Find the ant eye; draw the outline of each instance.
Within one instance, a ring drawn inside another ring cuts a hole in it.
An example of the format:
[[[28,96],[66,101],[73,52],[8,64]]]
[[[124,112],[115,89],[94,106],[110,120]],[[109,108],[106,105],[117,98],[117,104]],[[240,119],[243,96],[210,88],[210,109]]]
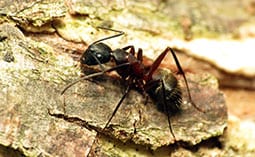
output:
[[[96,55],[96,59],[97,57],[100,61],[101,60],[103,56],[101,55],[103,54],[97,53]]]

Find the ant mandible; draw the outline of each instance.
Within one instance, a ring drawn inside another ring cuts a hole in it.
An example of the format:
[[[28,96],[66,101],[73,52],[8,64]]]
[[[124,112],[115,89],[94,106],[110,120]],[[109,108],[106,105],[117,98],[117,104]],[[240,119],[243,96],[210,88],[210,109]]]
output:
[[[180,106],[182,102],[182,93],[178,81],[175,76],[171,73],[167,73],[167,75],[161,72],[156,74],[155,75],[155,71],[159,69],[159,66],[166,55],[169,51],[172,55],[174,60],[180,74],[183,76],[187,91],[190,103],[198,110],[203,111],[195,105],[192,100],[189,88],[185,74],[181,66],[175,53],[172,48],[168,47],[159,55],[149,68],[145,67],[143,63],[143,51],[139,47],[137,54],[135,54],[135,49],[133,45],[127,46],[123,48],[119,48],[115,50],[113,50],[107,45],[101,42],[103,41],[123,35],[125,33],[121,31],[103,27],[97,27],[103,29],[119,33],[96,41],[91,44],[82,55],[80,60],[81,64],[92,65],[99,65],[102,70],[101,72],[94,73],[80,78],[69,84],[64,88],[61,94],[64,94],[66,90],[78,82],[82,80],[90,79],[91,78],[102,75],[108,72],[115,71],[115,69],[122,79],[127,82],[127,86],[125,90],[123,95],[116,106],[112,114],[103,129],[107,127],[116,113],[123,101],[131,89],[136,89],[142,93],[147,95],[154,99],[159,109],[167,114],[168,122],[170,132],[174,139],[176,139],[171,125],[170,118],[170,114],[174,114],[180,110]],[[112,58],[115,63],[117,65],[109,69],[105,69],[102,64],[109,62]]]

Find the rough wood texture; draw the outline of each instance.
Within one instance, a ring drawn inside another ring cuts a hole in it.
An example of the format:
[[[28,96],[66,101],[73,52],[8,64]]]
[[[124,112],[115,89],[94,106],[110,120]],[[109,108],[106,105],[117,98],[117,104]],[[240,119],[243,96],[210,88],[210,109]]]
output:
[[[124,85],[117,77],[103,76],[96,83],[84,81],[76,85],[66,92],[64,96],[59,95],[64,83],[63,78],[68,78],[69,81],[78,77],[79,67],[72,66],[74,63],[69,57],[63,58],[52,51],[51,47],[24,37],[20,31],[15,27],[4,23],[0,28],[8,28],[5,34],[7,38],[2,41],[2,49],[10,48],[13,50],[1,51],[1,55],[12,52],[14,57],[14,62],[8,62],[1,60],[1,103],[1,139],[2,144],[22,151],[25,155],[32,156],[40,154],[47,155],[62,155],[67,153],[71,156],[79,156],[87,153],[95,137],[95,133],[86,129],[87,127],[108,135],[114,139],[118,139],[124,142],[128,141],[132,141],[138,145],[149,147],[154,149],[174,143],[168,127],[166,116],[158,111],[152,101],[149,101],[145,107],[144,102],[144,97],[139,93],[132,91],[114,118],[109,128],[104,133],[101,130],[122,94]],[[197,105],[207,113],[204,114],[193,108],[186,100],[185,88],[183,88],[184,94],[184,100],[183,109],[181,113],[171,118],[174,131],[178,141],[193,145],[209,138],[221,135],[226,126],[227,116],[225,103],[223,95],[218,90],[217,80],[209,75],[198,76],[194,75],[187,75],[191,89],[192,96]],[[47,112],[49,111],[58,116],[52,116]],[[134,124],[135,122],[136,133],[134,134]],[[13,48],[9,45],[17,45]],[[9,36],[10,32],[14,32]]]
[[[223,2],[214,2],[212,6],[199,1],[190,5],[179,1],[173,4],[169,1],[153,1],[149,2],[133,1],[59,1],[52,0],[36,1],[10,1],[6,0],[0,3],[1,8],[0,13],[0,101],[0,153],[9,155],[10,150],[14,156],[20,155],[31,156],[85,156],[91,149],[91,156],[136,155],[143,156],[169,156],[169,154],[177,156],[199,156],[216,154],[220,156],[252,154],[255,150],[254,146],[245,135],[252,135],[250,130],[253,125],[246,125],[245,129],[242,121],[230,119],[227,133],[219,138],[227,124],[227,113],[223,94],[218,89],[217,80],[211,75],[204,73],[208,71],[214,72],[223,84],[234,85],[253,88],[254,78],[245,78],[235,74],[221,73],[213,67],[203,66],[190,61],[190,57],[180,60],[187,74],[192,96],[197,105],[206,110],[205,114],[197,111],[188,103],[183,85],[184,99],[182,106],[182,112],[171,118],[173,129],[178,141],[174,143],[167,124],[166,114],[158,112],[152,100],[145,106],[143,96],[135,91],[131,92],[107,129],[102,131],[104,125],[122,94],[124,87],[123,82],[114,74],[97,78],[95,82],[83,81],[69,89],[64,96],[59,95],[63,86],[82,75],[77,60],[88,44],[112,33],[95,29],[96,26],[108,26],[125,31],[127,35],[108,41],[112,48],[116,48],[133,45],[144,49],[144,55],[150,58],[155,58],[167,45],[190,52],[194,50],[175,37],[190,40],[189,45],[193,45],[192,38],[205,37],[233,36],[230,31],[238,32],[238,26],[246,22],[250,22],[249,17],[242,8],[239,1]],[[208,9],[203,8],[217,8],[228,6],[229,11],[234,10],[235,17],[225,9],[217,9],[224,11],[216,15]],[[172,68],[172,58],[167,57],[163,64],[164,68]],[[207,47],[201,51],[208,51],[207,44],[197,46]],[[178,77],[182,85],[182,78]],[[97,137],[94,130],[98,131]],[[30,32],[37,32],[37,35]],[[137,132],[134,134],[135,127]],[[225,17],[229,17],[227,21]]]

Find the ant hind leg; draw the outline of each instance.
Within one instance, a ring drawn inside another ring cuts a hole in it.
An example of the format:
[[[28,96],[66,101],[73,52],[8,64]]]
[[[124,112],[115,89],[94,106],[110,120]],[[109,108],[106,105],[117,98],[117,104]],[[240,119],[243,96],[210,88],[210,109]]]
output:
[[[170,113],[171,114],[167,105],[166,95],[166,91],[165,86],[163,80],[160,80],[160,82],[162,87],[161,91],[162,89],[163,99],[163,106],[164,110],[167,115],[168,123],[170,132],[174,140],[175,142],[176,140],[176,138],[172,128],[170,117],[171,119],[171,117]]]
[[[184,80],[188,95],[189,100],[193,107],[197,109],[199,111],[204,113],[204,111],[197,106],[194,102],[192,98],[190,93],[190,89],[188,83],[184,72],[176,55],[172,48],[168,47],[167,47],[165,51],[170,51],[174,59],[176,65],[180,74],[183,76]]]

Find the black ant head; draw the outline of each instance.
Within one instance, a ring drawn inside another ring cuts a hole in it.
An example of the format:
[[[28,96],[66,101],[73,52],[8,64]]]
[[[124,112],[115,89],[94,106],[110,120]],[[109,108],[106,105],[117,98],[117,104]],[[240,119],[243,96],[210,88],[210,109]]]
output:
[[[81,61],[82,64],[91,65],[96,65],[103,64],[110,61],[111,57],[111,52],[112,52],[111,48],[107,45],[103,43],[99,42],[98,44],[98,42],[89,46],[85,52],[83,54],[80,61]]]
[[[110,61],[112,53],[112,52],[111,48],[107,45],[101,42],[105,40],[106,40],[120,36],[124,34],[124,32],[108,28],[102,27],[98,27],[98,28],[107,30],[119,33],[108,37],[106,37],[96,41],[90,45],[86,51],[83,54],[80,61],[82,63],[80,64],[92,65],[96,65],[103,64]]]

